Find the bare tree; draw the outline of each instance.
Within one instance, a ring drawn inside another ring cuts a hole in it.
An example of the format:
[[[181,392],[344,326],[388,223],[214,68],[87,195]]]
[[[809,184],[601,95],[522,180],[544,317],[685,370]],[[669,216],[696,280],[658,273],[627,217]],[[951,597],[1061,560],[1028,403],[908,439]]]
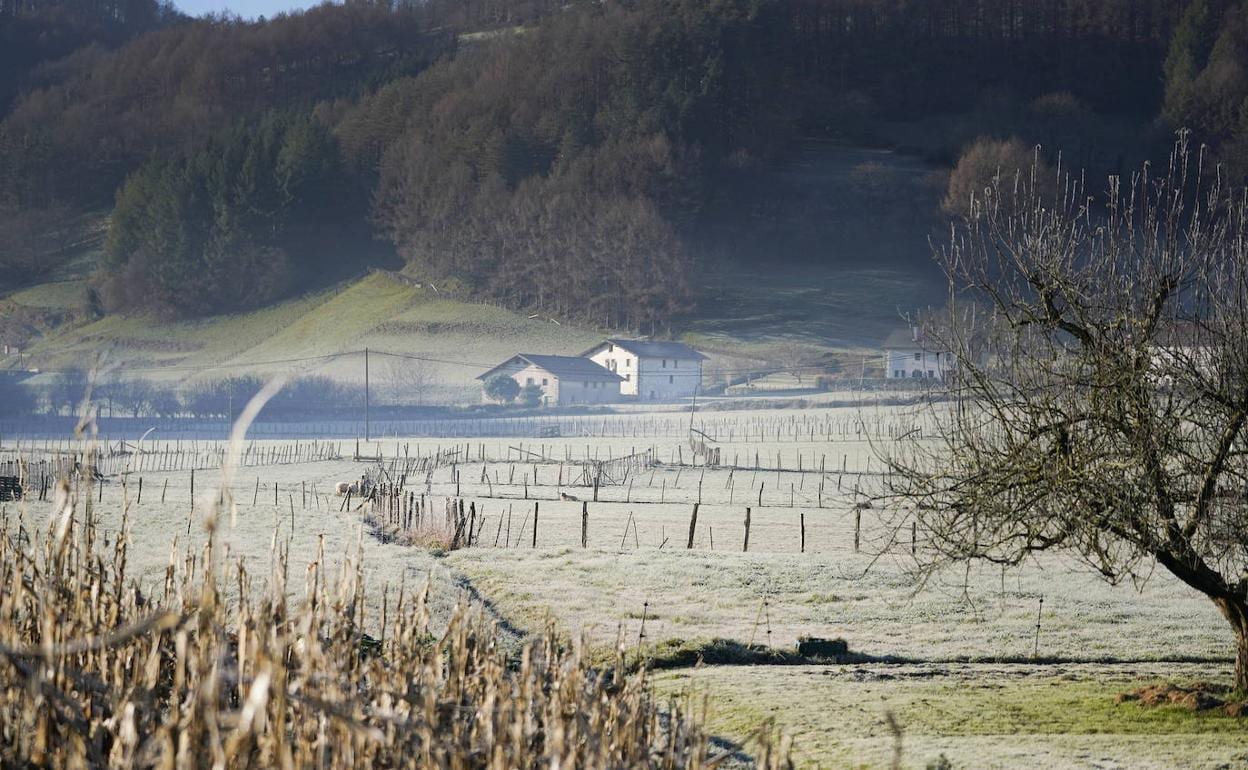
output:
[[[774,347],[771,356],[777,366],[787,373],[793,375],[799,385],[803,383],[803,376],[816,368],[822,357],[822,352],[817,348],[792,341],[786,341]]]
[[[390,357],[385,360],[384,369],[385,396],[392,405],[420,405],[426,402],[436,378],[426,362],[411,357],[399,358]]]
[[[938,438],[908,441],[884,453],[894,471],[887,492],[913,501],[929,546],[919,563],[928,570],[975,559],[1014,565],[1036,552],[1063,549],[1073,552],[1110,582],[1146,579],[1156,563],[1214,602],[1233,630],[1236,645],[1235,686],[1248,691],[1248,325],[1248,191],[1228,189],[1179,139],[1166,173],[1155,176],[1148,166],[1129,179],[1111,178],[1104,196],[1089,196],[1078,178],[1041,179],[1039,169],[993,180],[941,253],[951,283],[950,303],[983,302],[976,319],[944,330],[960,366],[947,400],[928,405]]]

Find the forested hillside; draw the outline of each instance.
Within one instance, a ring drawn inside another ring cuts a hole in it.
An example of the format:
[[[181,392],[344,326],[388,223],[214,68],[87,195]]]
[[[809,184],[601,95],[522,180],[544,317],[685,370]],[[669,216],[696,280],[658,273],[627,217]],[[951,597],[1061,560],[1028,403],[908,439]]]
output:
[[[1111,172],[1164,152],[1176,127],[1189,126],[1238,180],[1248,171],[1248,0],[610,0],[603,2],[476,0],[325,6],[269,20],[189,19],[149,0],[85,6],[0,0],[0,40],[40,41],[0,47],[17,76],[0,96],[0,258],[7,283],[33,280],[67,256],[66,238],[45,236],[82,211],[112,211],[95,287],[102,311],[191,317],[255,307],[372,265],[405,263],[408,272],[460,295],[645,331],[695,308],[694,271],[762,254],[758,234],[800,217],[762,198],[772,171],[812,138],[858,146],[893,148],[953,169],[949,180],[935,179],[908,216],[921,229],[957,212],[984,173],[1025,159],[1039,142],[1052,162]],[[876,167],[847,174],[844,190],[865,204],[899,186]],[[811,246],[793,258],[831,259]]]

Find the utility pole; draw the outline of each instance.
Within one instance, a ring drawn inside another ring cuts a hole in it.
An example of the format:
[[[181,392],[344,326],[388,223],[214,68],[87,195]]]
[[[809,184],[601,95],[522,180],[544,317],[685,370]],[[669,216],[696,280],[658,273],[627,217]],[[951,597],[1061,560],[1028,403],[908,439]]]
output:
[[[366,441],[370,441],[369,404],[369,349],[366,347],[364,351],[364,363],[365,385],[364,403],[365,431],[365,437]]]

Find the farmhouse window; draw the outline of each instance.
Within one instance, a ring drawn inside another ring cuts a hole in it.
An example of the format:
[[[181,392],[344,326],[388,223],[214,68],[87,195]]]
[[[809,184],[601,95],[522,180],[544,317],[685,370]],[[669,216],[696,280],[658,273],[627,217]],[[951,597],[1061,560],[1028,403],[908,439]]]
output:
[[[527,378],[526,379],[526,385],[530,386],[534,384],[534,378],[530,377],[529,377]]]
[[[583,388],[587,388],[589,387],[589,383],[587,382],[583,382]]]
[[[678,368],[679,364],[679,359],[674,359],[673,362],[673,368]]]
[[[626,368],[631,368],[632,360],[633,359],[625,359],[625,364]]]
[[[920,360],[921,358],[921,353],[916,351],[913,355],[914,360]]]
[[[631,381],[631,374],[625,374],[624,376],[624,380],[627,381]]]
[[[542,381],[542,386],[547,386],[548,384],[548,380],[547,378],[543,378]]]
[[[669,384],[675,383],[674,382],[674,377],[673,375],[669,375]]]
[[[608,346],[608,352],[614,352],[615,349],[613,344],[609,343]]]
[[[661,362],[662,368],[667,368],[667,363],[666,359],[661,359]]]

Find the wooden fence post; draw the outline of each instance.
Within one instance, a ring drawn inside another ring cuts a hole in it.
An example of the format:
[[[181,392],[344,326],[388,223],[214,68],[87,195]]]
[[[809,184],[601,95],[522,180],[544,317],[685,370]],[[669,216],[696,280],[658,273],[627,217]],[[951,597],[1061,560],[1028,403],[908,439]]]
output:
[[[743,547],[743,552],[748,552],[749,539],[751,520],[751,509],[747,506],[745,514],[745,529]]]
[[[859,552],[860,538],[861,509],[855,509],[855,521],[854,544],[854,551]]]
[[[584,500],[582,503],[581,530],[581,548],[587,548],[588,540],[588,503]]]
[[[537,544],[538,530],[538,505],[535,501],[533,518],[534,522],[532,537],[532,547],[536,548]]]
[[[692,549],[695,535],[698,511],[699,509],[700,503],[695,503],[692,511],[689,528],[687,545],[687,549]]]
[[[806,535],[805,520],[804,511],[800,515],[800,552],[804,553],[805,549]]]

